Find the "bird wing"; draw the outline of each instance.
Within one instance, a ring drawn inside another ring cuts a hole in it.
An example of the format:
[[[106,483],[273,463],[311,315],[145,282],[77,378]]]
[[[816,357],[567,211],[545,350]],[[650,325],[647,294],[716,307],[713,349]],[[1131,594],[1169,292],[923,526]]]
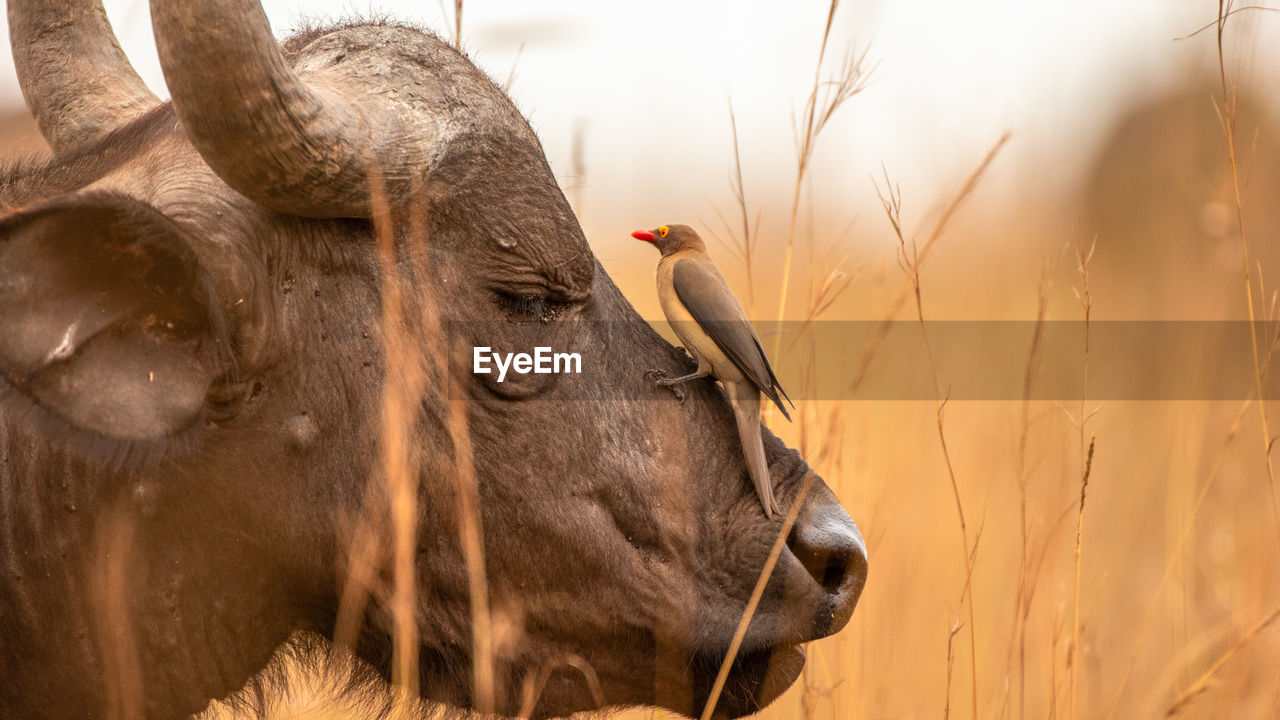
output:
[[[700,327],[746,378],[777,405],[786,418],[791,419],[779,396],[787,397],[777,379],[750,321],[722,275],[709,259],[684,258],[677,261],[672,270],[673,286],[677,297]]]

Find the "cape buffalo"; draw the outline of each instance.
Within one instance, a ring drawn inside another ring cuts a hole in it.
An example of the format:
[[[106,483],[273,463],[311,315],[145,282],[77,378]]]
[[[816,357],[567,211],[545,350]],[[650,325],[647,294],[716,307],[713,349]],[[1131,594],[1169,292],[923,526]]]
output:
[[[178,718],[244,687],[295,632],[336,636],[356,574],[365,585],[349,647],[380,674],[395,677],[397,571],[392,532],[360,535],[399,447],[412,470],[411,561],[417,692],[431,701],[516,715],[526,679],[544,673],[535,716],[562,715],[599,706],[657,705],[690,715],[700,711],[768,554],[811,471],[796,453],[765,432],[766,453],[782,513],[767,521],[751,489],[730,408],[709,380],[678,401],[643,377],[651,367],[682,375],[688,361],[632,310],[596,260],[526,121],[499,88],[447,43],[412,27],[379,21],[305,30],[278,45],[257,0],[151,0],[152,23],[172,102],[159,102],[128,65],[97,0],[8,0],[12,47],[26,102],[54,151],[51,159],[13,164],[0,174],[0,634],[0,718]],[[821,480],[813,480],[724,687],[716,715],[740,717],[770,702],[796,679],[804,657],[799,645],[845,626],[865,581],[866,555],[859,531]],[[475,494],[489,610],[507,629],[491,637],[492,700],[476,697],[473,589],[461,502],[470,487]],[[536,345],[581,354],[582,374],[526,376],[501,382],[451,367],[474,346],[531,351]],[[389,414],[388,387],[414,399]]]

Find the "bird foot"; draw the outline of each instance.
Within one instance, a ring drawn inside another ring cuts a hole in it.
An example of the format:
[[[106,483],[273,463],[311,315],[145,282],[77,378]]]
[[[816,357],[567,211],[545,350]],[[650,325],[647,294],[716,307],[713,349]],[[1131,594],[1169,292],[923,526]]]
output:
[[[680,404],[683,404],[685,397],[685,393],[679,386],[677,381],[669,378],[669,374],[665,371],[660,369],[650,369],[645,372],[644,376],[648,379],[653,379],[656,386],[666,388],[675,395]]]

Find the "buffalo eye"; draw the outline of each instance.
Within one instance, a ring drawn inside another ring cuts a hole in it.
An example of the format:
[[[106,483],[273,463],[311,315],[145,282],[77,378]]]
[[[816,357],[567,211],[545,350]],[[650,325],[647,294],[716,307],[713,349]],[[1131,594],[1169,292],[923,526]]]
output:
[[[499,293],[498,303],[509,321],[515,323],[528,323],[533,322],[550,323],[564,316],[572,306],[571,302],[555,299],[546,295],[513,293]]]

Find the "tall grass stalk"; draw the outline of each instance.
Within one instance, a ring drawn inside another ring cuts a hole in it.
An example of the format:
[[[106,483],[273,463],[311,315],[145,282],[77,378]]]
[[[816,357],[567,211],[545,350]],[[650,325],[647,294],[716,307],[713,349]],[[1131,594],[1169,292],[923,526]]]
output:
[[[359,640],[368,600],[377,588],[378,569],[384,549],[380,537],[381,524],[373,514],[382,501],[372,482],[366,491],[361,513],[355,521],[351,539],[346,548],[347,569],[339,599],[337,615],[334,626],[331,661],[339,660],[338,655],[354,650]]]
[[[781,348],[782,324],[785,316],[802,191],[813,157],[817,139],[833,116],[845,102],[865,90],[875,67],[866,67],[869,46],[858,53],[851,48],[834,79],[823,82],[822,73],[831,32],[840,0],[831,0],[820,46],[811,90],[806,102],[799,127],[796,173],[781,278],[774,353],[775,361]]]
[[[392,587],[390,603],[393,625],[392,685],[394,692],[393,717],[408,718],[418,694],[418,659],[420,643],[416,620],[418,603],[415,565],[418,518],[417,514],[418,470],[412,456],[410,433],[416,421],[416,408],[422,396],[424,375],[416,352],[413,334],[406,321],[402,288],[404,283],[398,270],[395,230],[382,176],[375,168],[369,175],[373,225],[377,243],[382,282],[383,345],[385,358],[382,411],[382,475],[386,485],[392,542]]]
[[[479,497],[472,461],[472,449],[467,419],[466,389],[460,379],[450,393],[448,422],[455,460],[454,476],[458,507],[460,539],[467,571],[470,600],[473,641],[473,697],[475,709],[481,713],[493,713],[494,706],[493,637],[483,550],[481,518],[479,512]]]
[[[483,540],[484,534],[469,426],[466,384],[468,377],[459,367],[466,363],[455,363],[450,344],[440,319],[439,303],[429,282],[421,282],[414,287],[421,304],[418,319],[424,335],[428,340],[424,354],[428,362],[427,372],[448,403],[446,421],[453,451],[453,473],[460,544],[467,574],[473,638],[473,707],[480,713],[493,713],[495,700],[494,651],[494,621],[490,608]],[[410,217],[410,235],[416,246],[410,254],[416,274],[424,278],[429,276],[431,263],[427,226],[427,205],[425,201],[412,205]],[[421,187],[414,195],[422,198]]]
[[[754,276],[752,264],[759,234],[752,231],[742,172],[739,137],[736,125],[736,115],[730,98],[728,107],[730,120],[734,154],[734,171],[730,178],[731,186],[739,212],[742,236],[741,243],[741,253],[744,264],[748,294],[748,309],[753,309],[755,301]],[[756,228],[758,231],[759,214],[757,214]]]
[[[1094,452],[1094,438],[1090,439],[1087,452],[1085,448],[1086,427],[1091,416],[1086,407],[1089,389],[1091,315],[1093,298],[1090,282],[1089,269],[1096,247],[1096,237],[1086,252],[1077,248],[1077,271],[1081,279],[1081,288],[1074,289],[1083,311],[1084,331],[1083,376],[1079,412],[1079,447],[1081,467],[1080,493],[1075,536],[1073,598],[1072,639],[1069,649],[1070,679],[1069,718],[1076,720],[1080,634],[1080,596],[1084,511]]]
[[[97,616],[95,626],[106,694],[106,717],[110,720],[142,720],[145,714],[143,677],[138,654],[137,639],[129,610],[128,579],[131,561],[135,558],[134,539],[136,532],[136,519],[127,509],[129,502],[122,498],[108,512],[104,521],[96,530],[96,557],[92,569],[93,610]]]
[[[1280,536],[1280,496],[1277,492],[1271,449],[1274,441],[1269,431],[1266,397],[1263,387],[1264,372],[1260,356],[1248,244],[1243,217],[1243,207],[1236,136],[1238,113],[1238,87],[1226,71],[1224,37],[1228,19],[1233,12],[1233,0],[1218,0],[1218,11],[1216,25],[1216,52],[1222,98],[1217,108],[1226,141],[1232,191],[1234,215],[1240,246],[1241,264],[1250,328],[1251,348],[1267,478],[1277,532]]]
[[[951,707],[951,691],[954,663],[954,641],[956,636],[964,625],[957,619],[948,632],[946,658],[946,678],[944,698],[943,720],[949,720]]]
[[[463,14],[464,0],[454,0],[454,42],[455,48],[461,51],[462,21]]]
[[[1071,719],[1076,718],[1080,632],[1080,595],[1083,539],[1083,519],[1094,454],[1095,439],[1091,438],[1083,464],[1075,538],[1072,634],[1072,641],[1069,649],[1070,689],[1069,706]]]
[[[928,259],[951,220],[976,188],[994,160],[1011,136],[1009,132],[1004,132],[993,145],[950,202],[935,224],[926,241],[913,250],[917,272]],[[908,272],[899,291],[890,304],[888,311],[861,357],[848,386],[849,396],[854,397],[865,379],[880,343],[884,340],[904,305],[912,295],[915,279]]]
[[[936,408],[935,414],[937,435],[947,471],[962,539],[961,549],[966,577],[962,594],[967,606],[970,648],[972,718],[978,718],[978,693],[975,610],[972,595],[973,566],[968,527],[953,461],[947,444],[944,420],[944,414],[947,401],[925,323],[920,276],[918,245],[908,242],[902,230],[901,215],[901,192],[891,185],[886,175],[887,196],[877,186],[877,193],[899,243],[899,261],[912,286],[918,321],[932,377]]]
[[[885,177],[886,189],[882,191],[877,184],[876,189],[886,215],[899,242],[899,260],[907,279],[901,298],[904,303],[907,292],[914,296],[918,319],[932,376],[936,407],[936,426],[939,443],[947,469],[962,540],[961,552],[966,574],[962,595],[968,608],[969,624],[971,687],[971,700],[973,717],[978,719],[978,679],[977,675],[975,611],[972,593],[972,580],[977,544],[970,545],[968,527],[953,461],[947,444],[944,417],[947,400],[930,342],[924,317],[920,275],[923,263],[952,218],[973,191],[990,163],[1009,137],[1007,132],[998,141],[948,205],[924,245],[906,239],[901,219],[901,192]]]
[[[1039,574],[1031,569],[1030,529],[1028,519],[1028,485],[1031,471],[1028,462],[1028,446],[1032,422],[1030,410],[1032,395],[1043,359],[1044,335],[1048,311],[1053,263],[1046,257],[1042,264],[1040,281],[1038,286],[1036,319],[1024,371],[1021,407],[1021,418],[1016,457],[1016,478],[1019,496],[1020,553],[1014,606],[1015,610],[1010,646],[1006,658],[1006,668],[1011,667],[1016,643],[1018,662],[1018,694],[1021,717],[1025,717],[1025,681],[1027,621],[1032,607]]]

